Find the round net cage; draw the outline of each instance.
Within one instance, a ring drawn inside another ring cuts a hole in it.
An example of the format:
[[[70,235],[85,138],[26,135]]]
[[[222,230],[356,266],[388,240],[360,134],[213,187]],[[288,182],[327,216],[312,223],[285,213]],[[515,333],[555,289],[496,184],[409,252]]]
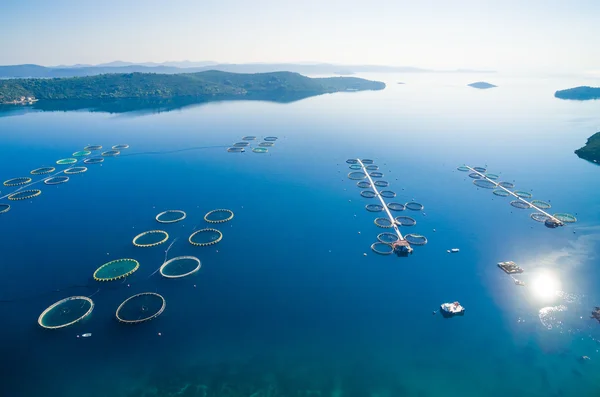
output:
[[[226,209],[216,209],[207,213],[204,217],[204,221],[211,223],[223,223],[229,221],[233,219],[234,215],[233,211]]]
[[[201,263],[199,259],[193,256],[179,256],[171,259],[167,261],[161,266],[159,270],[161,275],[166,278],[180,278],[188,276],[197,272],[201,267]]]
[[[503,197],[507,197],[511,194],[510,193],[504,190],[500,189],[496,189],[495,191],[494,189],[492,193],[497,196]]]
[[[551,208],[551,204],[547,202],[540,200],[532,200],[531,203],[533,205],[540,209],[549,209]]]
[[[370,171],[376,171],[380,168],[376,165],[372,164],[371,165],[367,165],[365,168]]]
[[[353,171],[355,172],[351,172],[347,175],[349,179],[356,180],[361,180],[366,178],[366,176],[364,172],[360,171]]]
[[[479,174],[475,173],[471,173],[468,176],[471,178],[476,179],[480,179],[483,177]]]
[[[274,146],[274,142],[262,142],[257,145],[260,147],[272,147]]]
[[[389,218],[379,217],[374,220],[375,225],[382,228],[392,228],[393,226],[393,224]]]
[[[132,240],[133,244],[138,247],[151,247],[159,245],[167,241],[169,237],[168,233],[164,231],[160,230],[151,230],[139,234]]]
[[[519,200],[515,200],[510,202],[510,205],[516,208],[521,209],[529,209],[530,207],[530,205],[526,202]]]
[[[412,226],[416,225],[416,220],[410,217],[406,216],[399,216],[395,218],[395,221],[398,225],[407,227],[408,226]]]
[[[484,179],[475,179],[476,180],[473,180],[474,185],[475,185],[481,188],[488,189],[494,189],[496,186],[496,184],[491,181]]]
[[[383,180],[379,180],[374,182],[374,185],[378,187],[387,187],[389,186],[389,182]]]
[[[396,193],[392,191],[386,190],[380,192],[380,195],[385,198],[392,198],[396,197]]]
[[[128,144],[117,144],[119,145],[115,145],[110,149],[117,151],[127,149],[130,147]]]
[[[416,246],[428,244],[427,243],[428,241],[426,237],[421,235],[415,234],[408,234],[404,236],[405,240],[411,245],[418,245]]]
[[[373,243],[371,246],[372,251],[380,255],[389,255],[393,253],[393,247],[389,244],[378,241],[378,242]]]
[[[577,221],[576,217],[570,214],[566,213],[557,213],[553,215],[554,217],[562,222],[567,223],[574,223]]]
[[[192,245],[199,246],[207,246],[211,245],[216,244],[222,240],[222,234],[219,230],[210,228],[206,228],[194,232],[190,236],[188,240]]]
[[[462,165],[464,166],[461,166],[457,167],[457,170],[462,172],[466,172],[470,171],[470,168],[466,166]]]
[[[552,218],[547,215],[539,212],[535,212],[537,213],[532,213],[530,216],[534,221],[543,223]]]
[[[96,281],[112,281],[127,277],[139,269],[139,262],[133,259],[118,259],[106,263],[101,266],[94,272],[93,277]]]
[[[353,164],[349,165],[349,167],[351,170],[361,170],[362,168],[360,164]]]
[[[377,237],[378,241],[387,244],[392,244],[399,240],[399,239],[398,235],[394,233],[384,232],[385,233],[380,233]]]
[[[35,175],[41,175],[50,173],[55,171],[57,169],[54,167],[42,167],[31,171],[30,174]]]
[[[227,152],[234,153],[240,153],[245,152],[245,148],[241,147],[231,147],[227,149]]]
[[[83,160],[84,163],[87,164],[98,164],[103,162],[104,160],[104,158],[100,157],[98,158],[88,158]]]
[[[357,186],[360,188],[370,188],[372,187],[369,181],[359,181],[358,183],[357,181]]]
[[[250,143],[246,141],[242,142],[238,142],[233,144],[232,146],[235,147],[246,147],[250,145]]]
[[[500,182],[499,185],[500,186],[507,189],[511,189],[514,188],[515,185],[513,183],[509,182]]]
[[[56,164],[61,165],[69,165],[74,164],[78,161],[77,160],[76,158],[64,158],[66,159],[61,159],[56,161]]]
[[[7,197],[10,200],[16,201],[19,200],[24,200],[36,197],[40,195],[41,194],[41,190],[37,189],[34,189],[30,190],[25,190],[21,191],[11,194]]]
[[[47,179],[44,180],[44,183],[48,185],[55,185],[65,183],[69,181],[69,177],[65,176],[54,176],[56,177],[51,177]]]
[[[91,151],[95,151],[100,150],[104,147],[101,145],[89,145],[84,147],[84,150]]]
[[[16,177],[18,178],[14,178],[4,181],[4,186],[17,186],[26,184],[31,182],[33,178],[27,177]]]
[[[274,136],[269,136],[264,138],[264,141],[270,142],[274,142],[279,138]]]
[[[263,147],[256,147],[251,150],[255,153],[267,153],[268,151],[268,149]]]
[[[182,220],[186,218],[186,214],[184,211],[180,210],[168,210],[158,214],[155,219],[160,223],[174,223]]]
[[[360,192],[360,194],[361,196],[367,198],[373,198],[377,196],[377,194],[372,190],[364,190]]]
[[[42,327],[48,329],[57,329],[67,327],[80,321],[90,315],[94,307],[94,303],[90,298],[83,296],[73,296],[61,300],[51,305],[41,313],[38,319],[38,324]]]
[[[358,160],[356,159],[347,159],[346,162],[348,164],[358,164]]]
[[[242,139],[242,140],[247,141],[251,141],[256,140],[256,136],[244,136]]]
[[[151,320],[159,316],[164,311],[166,304],[165,299],[159,294],[151,292],[145,292],[130,297],[120,304],[116,312],[116,316],[117,320],[123,323],[133,324],[140,323]]]
[[[473,167],[474,170],[481,173],[485,173],[486,172],[486,168],[482,167]]]
[[[78,151],[73,153],[72,156],[75,157],[83,157],[87,156],[91,154],[91,151],[87,150],[81,150],[83,151]]]
[[[370,172],[369,175],[372,178],[379,178],[383,177],[383,173],[382,173],[378,171],[372,171],[374,172]]]
[[[371,159],[363,159],[361,160],[364,165],[370,165],[374,163],[375,162]]]
[[[528,199],[532,197],[532,194],[528,192],[524,191],[517,190],[513,192],[516,196],[521,198]]]
[[[392,211],[404,211],[406,207],[405,206],[404,204],[400,203],[396,203],[392,202],[387,204],[388,209]]]
[[[496,180],[499,179],[499,175],[491,173],[486,173],[485,175],[488,179],[492,180]]]
[[[114,157],[119,155],[120,153],[120,151],[118,150],[108,150],[110,151],[105,151],[101,153],[102,156],[107,157]]]
[[[367,204],[365,207],[367,211],[372,212],[381,212],[385,209],[384,208],[381,204]]]
[[[0,214],[2,214],[8,212],[10,209],[10,205],[8,204],[0,204]]]
[[[64,174],[77,174],[86,172],[88,170],[87,167],[80,166],[82,167],[74,167],[64,170]]]
[[[424,206],[420,203],[412,201],[405,204],[405,208],[409,210],[415,211],[419,211],[424,209]]]

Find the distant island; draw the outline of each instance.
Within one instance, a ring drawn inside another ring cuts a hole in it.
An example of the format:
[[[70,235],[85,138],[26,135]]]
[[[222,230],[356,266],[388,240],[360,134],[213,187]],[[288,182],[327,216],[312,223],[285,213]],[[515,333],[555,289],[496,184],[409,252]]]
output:
[[[496,87],[498,86],[485,82],[473,82],[475,83],[468,84],[468,86],[479,89],[487,89]]]
[[[556,91],[554,95],[555,97],[560,99],[575,100],[589,100],[600,99],[600,87],[580,86],[578,87]]]
[[[109,74],[82,77],[43,79],[10,79],[0,80],[0,103],[4,104],[40,102],[62,100],[95,100],[135,98],[164,98],[189,97],[209,100],[228,99],[250,99],[267,96],[271,98],[286,97],[296,98],[345,91],[380,90],[385,88],[385,83],[350,77],[310,78],[293,72],[282,72],[247,74],[241,74],[216,71],[206,71],[196,73],[174,74],[135,73],[125,74]]]
[[[579,157],[588,161],[598,164],[600,164],[600,131],[589,137],[586,143],[582,148],[575,150],[575,154]]]

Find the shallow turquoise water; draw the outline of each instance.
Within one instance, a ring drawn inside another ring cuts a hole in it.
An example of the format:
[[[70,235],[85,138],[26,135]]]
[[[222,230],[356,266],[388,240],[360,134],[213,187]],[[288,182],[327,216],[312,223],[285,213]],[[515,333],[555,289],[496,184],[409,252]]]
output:
[[[1,329],[0,365],[5,377],[0,395],[173,396],[375,396],[560,396],[596,396],[600,391],[599,325],[587,317],[599,300],[597,263],[600,246],[600,168],[577,158],[572,152],[599,128],[600,102],[566,102],[552,98],[553,90],[581,84],[577,81],[460,75],[412,76],[381,76],[389,84],[385,91],[326,95],[288,104],[260,102],[220,102],[162,113],[12,112],[0,118],[2,180],[25,175],[35,168],[52,164],[89,144],[130,144],[131,148],[58,186],[41,185],[42,195],[30,201],[14,202],[10,212],[1,215],[0,312],[4,325]],[[380,257],[368,250],[380,231],[363,205],[374,201],[360,197],[354,182],[347,179],[347,157],[374,158],[401,203],[414,199],[425,204],[425,215],[411,212],[418,224],[409,230],[426,235],[430,242],[408,258]],[[579,223],[552,231],[529,219],[530,211],[515,209],[489,191],[477,188],[456,165],[482,165],[542,200],[551,200],[554,212],[576,213]],[[59,331],[41,330],[36,318],[52,302],[76,294],[91,296],[96,305],[91,316],[81,323]],[[168,305],[157,320],[136,326],[119,325],[113,314],[126,297],[146,291],[162,293]],[[195,228],[209,227],[203,214],[218,207],[235,211],[233,221],[215,226],[223,232],[223,241],[212,247],[192,247],[186,240]],[[189,279],[167,280],[154,273],[164,261],[166,246],[177,238],[167,256],[197,255],[203,267]],[[122,257],[137,258],[141,268],[123,283],[94,283],[92,273],[103,263]],[[227,153],[224,147],[246,135],[281,137],[267,154]],[[139,232],[161,228],[170,234],[169,243],[146,249],[133,247],[131,241]],[[547,269],[560,281],[559,292],[544,300],[534,292],[537,278]],[[517,287],[495,264],[512,259],[525,268],[525,288]],[[467,308],[466,316],[447,320],[431,313],[442,303],[456,299]],[[153,218],[167,208],[187,211],[185,221],[163,226]],[[482,92],[463,85],[483,78],[500,86]],[[540,321],[540,309],[561,305],[566,309]],[[592,359],[583,363],[577,359],[584,354]],[[456,246],[460,254],[445,253]],[[75,337],[89,331],[92,338]]]

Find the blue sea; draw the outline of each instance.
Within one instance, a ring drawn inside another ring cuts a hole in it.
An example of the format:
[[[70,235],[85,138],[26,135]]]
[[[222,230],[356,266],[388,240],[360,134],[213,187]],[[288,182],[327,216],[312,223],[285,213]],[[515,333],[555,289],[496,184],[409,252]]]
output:
[[[0,216],[0,396],[275,397],[600,396],[600,324],[588,317],[600,301],[600,168],[572,153],[600,128],[600,101],[562,101],[553,97],[554,90],[600,82],[575,76],[529,76],[447,74],[361,75],[388,83],[386,90],[329,94],[287,103],[260,101],[213,102],[168,109],[142,109],[124,112],[11,109],[0,113],[0,172],[2,180],[28,175],[35,168],[51,165],[88,145],[130,144],[129,148],[57,186],[35,185],[43,194],[30,200],[6,201],[12,208]],[[401,231],[425,235],[429,241],[407,258],[377,255],[369,248],[382,231],[364,206],[374,200],[361,197],[355,181],[349,180],[347,158],[373,158],[400,202],[415,200],[424,205],[424,211],[399,213],[416,218],[417,224]],[[572,213],[579,221],[553,230],[530,219],[531,211],[510,207],[509,200],[473,185],[471,178],[455,169],[462,164],[484,167],[553,206],[550,212]],[[38,316],[52,303],[72,295],[90,296],[96,306],[90,316],[70,327],[50,331],[37,325]],[[166,301],[165,311],[153,321],[132,325],[117,322],[114,311],[127,297],[143,292],[159,293]],[[91,275],[102,264],[118,258],[135,258],[140,268],[125,280],[99,283]],[[166,259],[182,255],[198,256],[203,266],[196,274],[180,279],[166,279],[156,272]],[[227,153],[226,148],[247,135],[279,137],[268,153]],[[209,247],[194,247],[186,241],[193,230],[218,227],[224,239]],[[138,233],[158,229],[168,232],[170,240],[159,246],[138,249],[131,242]],[[466,315],[447,319],[435,312],[443,302],[461,301]],[[212,225],[202,219],[209,210],[225,208],[236,214],[230,222]],[[496,264],[510,259],[525,269],[519,287]],[[157,223],[156,214],[171,209],[186,211],[186,220],[170,224]],[[488,90],[472,89],[465,84],[484,79],[499,86]],[[1,186],[1,197],[17,188]]]

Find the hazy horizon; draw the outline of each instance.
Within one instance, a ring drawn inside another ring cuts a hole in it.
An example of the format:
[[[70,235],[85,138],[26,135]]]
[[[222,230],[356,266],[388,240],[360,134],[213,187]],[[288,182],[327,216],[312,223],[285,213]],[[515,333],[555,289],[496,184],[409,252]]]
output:
[[[7,50],[0,53],[0,65],[35,64],[48,66],[109,63],[118,60],[136,63],[154,62],[161,63],[170,60],[210,60],[221,63],[284,63],[313,62],[345,65],[358,64],[404,66],[441,70],[467,69],[504,71],[528,71],[596,74],[600,69],[600,56],[593,38],[600,37],[600,25],[594,22],[600,12],[600,3],[589,0],[578,0],[568,3],[556,0],[526,2],[461,0],[451,3],[432,0],[420,2],[374,0],[368,6],[355,0],[326,2],[310,0],[299,3],[288,3],[271,0],[259,0],[250,3],[239,0],[209,0],[199,4],[191,0],[175,0],[169,3],[152,0],[119,1],[115,0],[81,2],[69,0],[19,2],[7,0],[0,16],[0,45]]]

